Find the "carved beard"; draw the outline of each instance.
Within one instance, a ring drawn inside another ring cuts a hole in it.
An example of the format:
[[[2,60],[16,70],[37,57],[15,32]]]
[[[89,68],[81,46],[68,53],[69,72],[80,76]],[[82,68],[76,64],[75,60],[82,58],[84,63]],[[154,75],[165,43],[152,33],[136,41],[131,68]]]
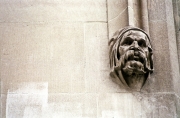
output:
[[[140,51],[129,50],[123,55],[122,55],[121,59],[123,59],[119,62],[121,62],[121,67],[124,73],[129,76],[136,75],[142,75],[146,74],[146,70],[145,72],[147,60],[145,56],[145,54],[144,54]]]

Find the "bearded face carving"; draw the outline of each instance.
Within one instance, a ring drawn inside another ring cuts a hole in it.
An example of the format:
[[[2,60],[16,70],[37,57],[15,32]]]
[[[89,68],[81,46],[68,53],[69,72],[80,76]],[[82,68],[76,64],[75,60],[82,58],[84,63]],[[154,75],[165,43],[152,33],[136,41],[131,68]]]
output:
[[[110,59],[111,75],[112,75],[119,78],[122,83],[127,86],[138,91],[140,90],[145,83],[149,75],[153,70],[153,59],[152,50],[150,42],[150,39],[147,33],[141,29],[134,27],[126,27],[116,32],[113,37],[110,41],[109,43],[110,47]]]

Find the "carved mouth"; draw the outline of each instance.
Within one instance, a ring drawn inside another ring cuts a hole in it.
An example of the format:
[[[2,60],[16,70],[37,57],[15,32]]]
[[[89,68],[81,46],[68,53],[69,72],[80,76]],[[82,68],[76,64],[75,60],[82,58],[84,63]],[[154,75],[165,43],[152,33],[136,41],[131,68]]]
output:
[[[138,56],[134,56],[134,60],[137,61],[142,62],[140,63],[144,63],[144,62],[143,58],[142,58]]]
[[[125,63],[129,61],[135,61],[139,62],[143,64],[145,63],[145,58],[143,52],[137,51],[139,50],[131,50],[127,51],[124,57],[125,59]]]
[[[138,61],[142,63],[144,63],[144,62],[143,58],[138,55],[138,56],[133,55],[128,57],[128,61],[132,61],[133,60]]]
[[[139,56],[134,56],[134,60],[136,61],[140,61],[140,60]]]

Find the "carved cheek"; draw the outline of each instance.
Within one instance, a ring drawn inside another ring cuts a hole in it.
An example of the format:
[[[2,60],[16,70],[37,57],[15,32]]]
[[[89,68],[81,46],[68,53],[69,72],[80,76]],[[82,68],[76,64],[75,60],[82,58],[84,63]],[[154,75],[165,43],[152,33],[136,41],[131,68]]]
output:
[[[122,55],[127,52],[125,51],[128,51],[129,47],[127,46],[121,46],[120,45],[119,50],[120,55]]]
[[[144,49],[144,51],[146,58],[148,57],[149,53],[148,47],[147,49]]]
[[[147,47],[143,49],[145,52],[149,52],[148,47]]]

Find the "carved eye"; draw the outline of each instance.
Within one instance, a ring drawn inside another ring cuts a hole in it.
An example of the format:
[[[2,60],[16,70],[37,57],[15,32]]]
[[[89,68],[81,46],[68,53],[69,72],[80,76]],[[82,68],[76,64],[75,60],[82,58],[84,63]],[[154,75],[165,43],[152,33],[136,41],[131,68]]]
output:
[[[138,41],[138,45],[141,47],[145,47],[146,45],[145,39],[144,41],[143,39]]]
[[[123,45],[125,46],[127,45],[131,45],[133,43],[133,39],[132,39],[129,37],[128,37],[124,40]]]

